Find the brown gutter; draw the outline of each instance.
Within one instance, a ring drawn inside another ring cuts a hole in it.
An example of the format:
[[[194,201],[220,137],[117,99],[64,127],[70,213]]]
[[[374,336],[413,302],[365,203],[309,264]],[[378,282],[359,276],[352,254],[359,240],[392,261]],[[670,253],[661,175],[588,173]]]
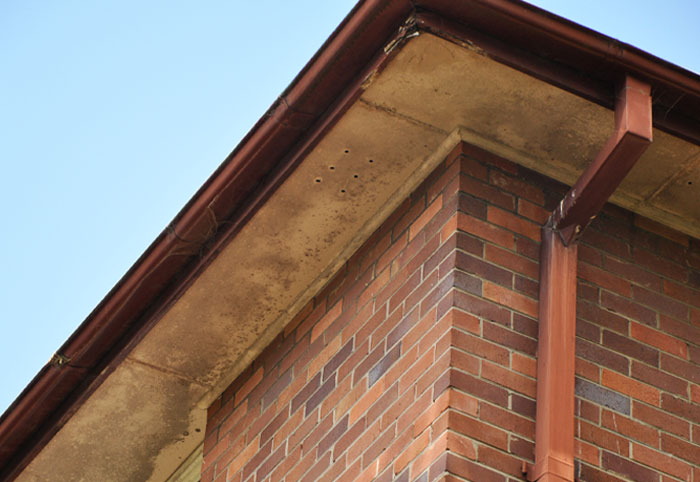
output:
[[[417,0],[417,20],[420,28],[456,42],[475,46],[494,59],[608,108],[614,108],[614,84],[629,74],[651,85],[654,96],[654,127],[700,145],[700,76],[643,51],[521,1],[501,0],[477,0],[466,2],[447,0]]]
[[[535,464],[527,468],[527,480],[545,482],[574,481],[574,416],[577,251],[575,242],[599,211],[652,141],[652,120],[650,86],[628,76],[617,96],[615,116],[615,130],[596,158],[562,200],[542,230],[540,261],[539,324],[537,368],[537,388]]]
[[[655,109],[664,109],[666,116],[656,116],[655,125],[700,145],[700,77],[640,51],[521,2],[500,0],[365,0],[358,4],[281,96],[190,201],[30,383],[0,418],[0,480],[14,477],[34,457],[89,396],[177,298],[297,164],[302,154],[358,93],[367,68],[379,68],[384,47],[392,36],[400,35],[407,17],[414,14],[419,28],[450,39],[477,40],[479,46],[496,59],[604,105],[612,106],[610,87],[622,70],[650,81],[655,92]]]

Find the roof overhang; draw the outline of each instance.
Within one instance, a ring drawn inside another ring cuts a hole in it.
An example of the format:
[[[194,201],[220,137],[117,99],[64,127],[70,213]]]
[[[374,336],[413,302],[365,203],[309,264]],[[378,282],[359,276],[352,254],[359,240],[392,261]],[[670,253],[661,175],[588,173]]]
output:
[[[614,87],[629,73],[651,84],[654,102],[654,141],[612,199],[614,203],[699,238],[700,212],[697,191],[700,175],[700,78],[671,64],[523,3],[510,1],[418,1],[361,1],[280,98],[174,220],[29,385],[0,420],[0,476],[42,481],[60,474],[64,480],[164,480],[202,443],[207,406],[275,337],[387,217],[459,141],[465,141],[565,183],[573,183],[613,130]],[[75,454],[91,463],[75,463]]]

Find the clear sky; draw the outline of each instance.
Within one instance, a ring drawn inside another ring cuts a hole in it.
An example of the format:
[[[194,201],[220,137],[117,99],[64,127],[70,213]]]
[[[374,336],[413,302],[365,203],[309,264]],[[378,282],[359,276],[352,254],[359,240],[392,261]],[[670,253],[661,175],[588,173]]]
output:
[[[0,231],[0,409],[1,413],[163,229],[290,82],[355,3],[350,0],[313,0],[240,2],[232,1],[131,0],[79,1],[4,0],[0,7],[0,204],[3,213]],[[596,1],[543,0],[532,3],[699,73],[700,2],[675,0]]]

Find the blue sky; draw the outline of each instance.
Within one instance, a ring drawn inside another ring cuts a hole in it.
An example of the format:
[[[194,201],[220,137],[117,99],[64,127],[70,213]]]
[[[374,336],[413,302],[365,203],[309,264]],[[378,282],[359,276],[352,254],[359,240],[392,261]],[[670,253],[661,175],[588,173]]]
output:
[[[0,412],[6,408],[56,350],[135,261],[280,94],[355,3],[347,0],[230,2],[222,1],[107,0],[102,2],[6,0],[0,4],[0,199],[3,215],[0,248]],[[700,73],[700,31],[697,27],[700,9],[694,1],[578,1],[534,1],[544,8]]]

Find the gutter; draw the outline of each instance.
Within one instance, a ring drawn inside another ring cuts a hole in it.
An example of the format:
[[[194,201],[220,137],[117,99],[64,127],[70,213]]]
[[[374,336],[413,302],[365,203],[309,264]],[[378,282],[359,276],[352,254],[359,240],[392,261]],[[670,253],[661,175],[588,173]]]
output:
[[[540,261],[539,324],[537,367],[537,384],[535,466],[524,467],[528,480],[546,482],[574,482],[574,430],[576,307],[577,247],[576,242],[652,141],[651,86],[628,76],[617,95],[615,115],[615,130],[598,155],[558,205],[542,230]]]
[[[407,18],[414,18],[417,29],[477,47],[493,58],[610,108],[613,103],[609,88],[620,75],[628,73],[650,83],[655,93],[655,109],[666,113],[655,117],[655,126],[700,145],[700,77],[643,52],[524,3],[511,0],[361,0],[281,96],[202,187],[28,385],[0,418],[0,480],[15,478],[140,341],[231,238],[296,166],[303,154],[361,92],[367,70],[379,69],[391,53],[382,50],[393,39],[407,35],[403,28]],[[548,55],[541,46],[560,55]]]

